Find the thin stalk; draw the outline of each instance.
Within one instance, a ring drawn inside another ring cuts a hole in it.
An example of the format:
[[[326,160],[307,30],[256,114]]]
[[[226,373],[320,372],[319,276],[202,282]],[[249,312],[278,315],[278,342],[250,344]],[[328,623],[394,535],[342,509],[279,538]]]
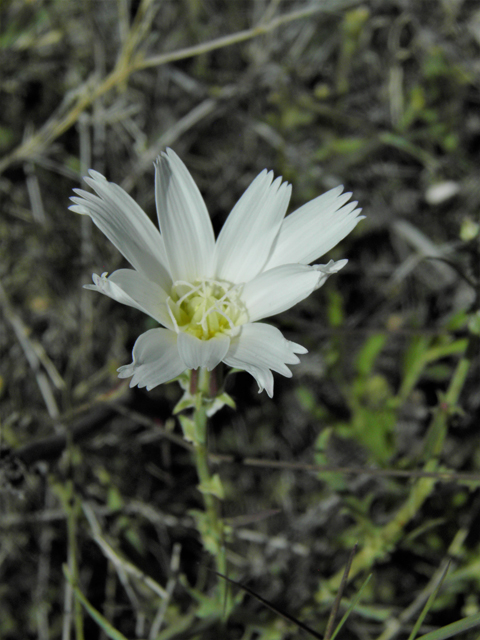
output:
[[[78,561],[76,536],[77,534],[77,521],[78,505],[74,492],[73,481],[69,479],[67,487],[67,501],[68,499],[67,511],[68,563],[69,570],[74,587],[78,587],[79,581]],[[80,601],[75,596],[74,601],[74,616],[75,636],[76,640],[84,640],[83,617],[82,607]]]
[[[219,498],[204,488],[213,486],[213,476],[210,469],[208,447],[208,419],[206,411],[206,402],[211,396],[212,390],[215,386],[215,373],[210,373],[206,369],[202,369],[192,375],[192,383],[196,388],[196,401],[193,415],[196,437],[194,444],[195,461],[200,489],[203,497],[209,533],[209,537],[214,539],[215,552],[214,556],[217,572],[223,575],[227,575],[226,551],[224,541],[224,526],[221,514]],[[226,582],[221,581],[221,599],[227,605],[228,590]]]
[[[75,490],[74,474],[75,470],[73,432],[67,428],[66,433],[68,478],[65,484],[65,490],[61,494],[64,509],[67,516],[67,562],[70,578],[66,585],[66,612],[67,618],[64,622],[62,640],[70,640],[71,621],[72,609],[75,629],[75,640],[84,640],[83,615],[81,603],[74,594],[75,589],[79,586],[78,551],[77,542],[77,526],[79,510],[79,502]]]
[[[458,406],[459,399],[464,386],[473,360],[478,355],[479,340],[479,336],[472,333],[470,336],[464,352],[457,365],[446,393],[436,410],[431,424],[426,437],[424,449],[424,459],[438,458],[442,450],[448,427],[449,419]]]

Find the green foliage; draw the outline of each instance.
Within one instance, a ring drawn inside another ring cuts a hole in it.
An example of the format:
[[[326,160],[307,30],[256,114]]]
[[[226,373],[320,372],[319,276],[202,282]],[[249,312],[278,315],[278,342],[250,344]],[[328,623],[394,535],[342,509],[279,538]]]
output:
[[[215,474],[208,479],[198,485],[198,488],[201,493],[213,495],[214,496],[221,500],[224,498],[224,491],[220,477],[218,474]]]
[[[332,427],[327,427],[320,432],[315,442],[315,455],[314,459],[316,464],[320,466],[329,466],[328,448],[331,436],[335,433],[336,429]],[[319,472],[319,478],[330,486],[333,490],[338,491],[345,490],[348,486],[344,474],[332,472]]]
[[[351,414],[351,419],[347,422],[337,422],[334,426],[335,433],[345,438],[353,438],[370,452],[373,460],[380,464],[384,464],[388,461],[395,451],[394,430],[397,419],[398,402],[386,378],[380,374],[374,372],[375,363],[386,343],[388,336],[384,333],[371,336],[366,342],[358,354],[355,363],[356,375],[351,385],[345,385],[344,396]],[[326,435],[317,441],[317,449],[322,450]],[[319,463],[322,458],[318,457]]]
[[[418,640],[445,640],[448,638],[455,637],[473,628],[480,626],[480,612],[479,614],[473,615],[458,621],[434,631],[426,634],[419,637]]]
[[[349,76],[352,72],[353,64],[355,60],[355,55],[358,51],[361,45],[362,36],[366,29],[366,25],[371,16],[368,8],[361,6],[352,10],[345,12],[341,27],[341,41],[337,72],[337,79],[336,88],[339,93],[346,93],[349,88]]]
[[[71,576],[68,571],[66,565],[63,566],[64,573],[67,580],[72,586],[75,593],[75,596],[85,608],[88,613],[108,637],[114,640],[127,640],[127,638],[111,625],[105,617],[91,605],[91,604],[85,597],[73,581]]]

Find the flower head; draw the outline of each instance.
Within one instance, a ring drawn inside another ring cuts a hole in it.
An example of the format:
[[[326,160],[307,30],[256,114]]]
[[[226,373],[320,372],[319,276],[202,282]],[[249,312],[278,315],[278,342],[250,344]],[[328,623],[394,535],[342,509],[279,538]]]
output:
[[[348,202],[351,194],[342,194],[342,187],[334,188],[285,217],[292,187],[264,169],[254,180],[232,210],[216,241],[209,215],[199,190],[184,164],[170,148],[155,163],[155,194],[160,233],[144,212],[126,192],[93,170],[85,180],[97,195],[77,188],[70,210],[88,215],[130,263],[134,269],[120,269],[111,274],[93,275],[94,284],[87,287],[146,313],[162,326],[141,334],[133,347],[133,363],[118,368],[120,378],[132,377],[130,385],[151,388],[173,379],[188,369],[203,367],[211,370],[221,362],[248,372],[256,379],[259,389],[273,395],[273,370],[287,377],[292,375],[288,366],[299,362],[298,355],[308,352],[303,346],[287,340],[277,328],[259,321],[288,309],[308,296],[345,265],[346,259],[324,265],[309,265],[333,247],[351,231],[362,217],[354,202]]]

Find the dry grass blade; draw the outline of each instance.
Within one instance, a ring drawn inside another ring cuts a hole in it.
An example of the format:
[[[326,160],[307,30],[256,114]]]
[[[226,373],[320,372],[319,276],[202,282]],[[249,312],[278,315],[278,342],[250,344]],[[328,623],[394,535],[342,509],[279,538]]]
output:
[[[64,114],[58,113],[45,123],[37,133],[29,137],[0,162],[0,174],[13,163],[26,160],[42,154],[48,146],[77,122],[82,113],[98,99],[113,89],[126,83],[132,74],[143,69],[161,66],[172,62],[186,59],[249,40],[277,29],[283,25],[293,21],[307,18],[317,13],[342,9],[358,3],[346,1],[311,6],[276,18],[267,23],[233,34],[221,37],[208,42],[144,59],[135,49],[136,37],[127,40],[127,48],[125,54],[120,55],[113,71],[99,84],[89,79],[78,92],[74,105]]]
[[[112,563],[117,571],[124,577],[129,575],[146,586],[162,599],[169,597],[167,591],[156,581],[139,569],[129,561],[123,557],[107,542],[103,536],[97,519],[93,510],[90,505],[85,502],[82,505],[84,513],[90,525],[92,532],[92,537],[104,554]]]
[[[325,633],[324,640],[330,640],[332,635],[336,616],[338,612],[343,592],[347,582],[349,573],[355,554],[357,550],[358,544],[355,544],[350,555],[344,571],[341,583],[336,595],[329,617]]]
[[[36,377],[37,383],[43,398],[49,414],[53,418],[58,418],[59,414],[59,410],[57,404],[49,379],[57,389],[63,389],[65,385],[62,378],[40,344],[30,338],[28,329],[23,321],[15,311],[2,285],[0,283],[0,302],[3,307],[3,312],[5,317],[10,324],[21,346],[27,360]],[[45,372],[41,369],[43,365]]]
[[[253,597],[265,606],[285,620],[296,625],[300,629],[306,632],[311,636],[320,640],[324,640],[322,636],[296,618],[287,613],[280,610],[268,601],[248,587],[224,575],[214,571],[213,573],[222,578],[229,583],[238,587]]]

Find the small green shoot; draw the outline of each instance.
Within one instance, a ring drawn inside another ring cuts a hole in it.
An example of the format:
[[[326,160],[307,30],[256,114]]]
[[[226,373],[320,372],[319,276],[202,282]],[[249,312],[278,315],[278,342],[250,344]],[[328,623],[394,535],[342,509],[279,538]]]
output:
[[[437,595],[443,583],[449,568],[451,562],[448,562],[442,575],[437,585],[430,595],[422,611],[413,628],[408,640],[415,640],[417,633],[421,626]]]
[[[372,574],[369,574],[356,595],[349,606],[336,628],[331,637],[330,640],[335,640],[335,638],[341,629],[351,613],[354,609],[359,601],[362,593],[364,589],[367,585],[371,578]]]

